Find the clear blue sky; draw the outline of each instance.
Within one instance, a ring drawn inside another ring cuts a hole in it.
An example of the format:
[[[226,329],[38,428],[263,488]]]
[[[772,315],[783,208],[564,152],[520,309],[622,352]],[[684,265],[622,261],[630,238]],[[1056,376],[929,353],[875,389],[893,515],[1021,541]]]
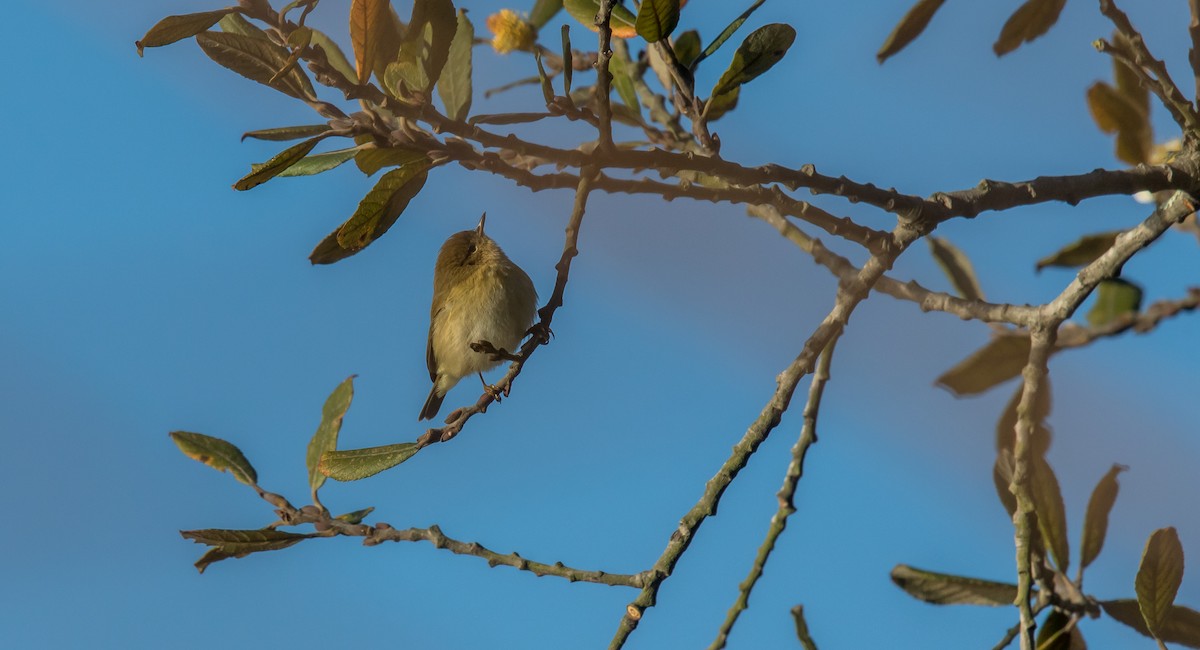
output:
[[[411,440],[423,431],[414,418],[429,388],[423,359],[433,259],[443,238],[489,213],[488,229],[548,296],[572,197],[567,192],[531,194],[497,178],[441,167],[390,233],[363,254],[331,267],[309,266],[312,246],[348,216],[372,182],[348,166],[312,179],[280,179],[244,194],[229,185],[279,146],[237,140],[243,130],[314,122],[308,108],[215,66],[189,41],[137,57],[132,43],[161,16],[217,8],[200,0],[48,3],[19,0],[6,6],[0,50],[8,62],[4,116],[7,161],[0,201],[0,384],[6,469],[0,505],[10,518],[0,568],[7,595],[0,623],[9,647],[314,647],[367,642],[434,648],[586,648],[606,646],[633,590],[545,579],[415,544],[363,548],[353,539],[316,540],[279,552],[216,564],[202,577],[191,565],[204,549],[178,537],[180,528],[255,528],[271,522],[270,510],[242,485],[180,455],[166,434],[179,428],[233,440],[256,465],[263,486],[301,503],[307,491],[303,452],[329,390],[355,372],[358,392],[341,436],[344,449]],[[646,569],[773,390],[774,380],[832,304],[832,278],[740,207],[594,196],[553,344],[537,355],[508,399],[450,443],[428,449],[398,469],[359,483],[327,485],[322,500],[337,512],[375,505],[375,519],[400,527],[439,524],[447,534],[544,561],[619,573]],[[990,484],[994,421],[1013,386],[961,401],[932,386],[933,378],[986,340],[987,328],[878,296],[857,311],[839,349],[795,515],[730,643],[732,648],[796,648],[788,608],[802,602],[821,648],[991,647],[1015,618],[1009,609],[937,608],[914,601],[890,584],[887,571],[897,563],[1004,580],[1013,576],[1012,530]],[[1119,165],[1087,114],[1083,90],[1111,69],[1089,42],[1110,32],[1091,2],[1070,2],[1054,32],[999,61],[989,45],[1015,3],[947,3],[923,38],[881,68],[873,56],[907,2],[802,3],[773,0],[746,27],[789,21],[800,35],[784,62],[744,90],[740,109],[717,124],[727,158],[751,163],[815,164],[821,170],[920,194],[969,187],[984,177],[1012,180]],[[1105,598],[1130,596],[1141,547],[1151,530],[1175,524],[1193,566],[1200,556],[1195,317],[1180,317],[1149,337],[1126,336],[1054,358],[1054,462],[1063,485],[1075,549],[1089,490],[1114,461],[1128,464],[1104,553],[1089,571],[1088,591]],[[630,648],[693,648],[709,643],[763,535],[800,421],[797,405],[735,483],[631,639]],[[1133,225],[1146,208],[1117,197],[1073,207],[1046,205],[947,224],[941,232],[971,255],[990,299],[1026,302],[1049,299],[1071,278],[1068,271],[1033,272],[1034,260],[1085,233]],[[1126,269],[1154,301],[1200,283],[1194,238],[1172,232]],[[1126,4],[1151,45],[1186,80],[1186,2]],[[477,90],[531,74],[531,61],[477,49]],[[1082,627],[1093,650],[1150,646],[1150,642],[1105,619]],[[683,21],[709,39],[740,7],[693,1]],[[918,247],[898,264],[896,276],[948,288],[928,256]],[[475,104],[478,113],[538,105],[536,88]],[[888,228],[888,216],[824,199],[825,208]],[[1179,601],[1200,607],[1200,574],[1185,577]],[[344,23],[344,4],[328,0],[316,12],[328,24]],[[468,2],[477,27],[501,2]],[[729,46],[700,77],[711,84],[733,51]],[[446,401],[457,406],[477,396],[465,381]],[[566,129],[541,135],[565,143],[592,135]],[[1154,116],[1160,140],[1174,134],[1161,109]]]

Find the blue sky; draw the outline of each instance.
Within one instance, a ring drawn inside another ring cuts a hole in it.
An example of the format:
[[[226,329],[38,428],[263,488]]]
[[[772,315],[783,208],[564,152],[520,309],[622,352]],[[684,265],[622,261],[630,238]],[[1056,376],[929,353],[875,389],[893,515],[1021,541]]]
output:
[[[7,471],[0,503],[11,518],[0,570],[9,595],[0,624],[11,647],[319,647],[364,638],[433,649],[605,647],[633,590],[545,579],[414,544],[364,548],[352,539],[316,540],[279,552],[216,564],[200,577],[191,565],[204,549],[178,537],[180,528],[256,528],[272,521],[269,509],[243,486],[181,456],[165,434],[179,428],[222,437],[240,446],[257,468],[262,486],[299,502],[307,492],[303,453],[327,393],[350,373],[360,375],[341,439],[344,449],[411,440],[423,431],[414,418],[429,389],[423,356],[433,260],[441,240],[489,212],[488,230],[549,296],[571,193],[530,193],[497,178],[441,167],[391,232],[364,253],[331,267],[309,266],[312,246],[347,217],[372,183],[348,166],[311,179],[279,179],[246,193],[229,185],[281,147],[237,139],[246,130],[315,121],[309,109],[215,66],[189,41],[137,57],[132,42],[161,16],[217,8],[199,0],[60,4],[19,0],[7,7],[0,48],[10,62],[4,115],[9,156],[1,202],[0,365]],[[327,485],[322,500],[337,512],[375,505],[375,519],[403,527],[439,524],[447,534],[535,559],[615,572],[635,572],[653,564],[674,527],[772,393],[774,380],[832,304],[832,278],[740,207],[594,195],[553,344],[534,357],[509,398],[450,443],[430,448],[396,470],[358,483]],[[1013,574],[1012,530],[990,484],[994,422],[1013,386],[961,401],[932,386],[933,378],[987,340],[987,328],[877,295],[856,312],[836,357],[818,444],[809,456],[795,515],[733,636],[731,648],[796,648],[787,610],[801,602],[820,647],[991,647],[1015,618],[1008,609],[938,608],[916,602],[891,585],[886,574],[897,563],[1004,580]],[[998,61],[989,46],[1015,3],[948,3],[919,41],[881,67],[873,54],[904,9],[900,2],[765,4],[746,28],[782,21],[797,27],[798,39],[783,63],[745,88],[740,109],[716,124],[727,159],[802,165],[919,194],[969,187],[983,177],[1012,180],[1116,166],[1110,142],[1090,122],[1082,94],[1111,67],[1089,42],[1112,31],[1090,3],[1070,3],[1052,33]],[[1195,318],[1184,315],[1151,336],[1127,336],[1054,358],[1053,462],[1061,480],[1075,547],[1089,491],[1114,461],[1128,464],[1104,552],[1089,571],[1087,590],[1103,598],[1130,596],[1142,544],[1153,529],[1174,524],[1190,558],[1200,557],[1195,390]],[[800,421],[797,409],[765,443],[695,541],[627,648],[690,648],[709,643],[763,535]],[[1114,197],[1072,207],[1043,205],[946,224],[939,232],[970,254],[989,298],[1025,303],[1052,298],[1071,277],[1066,270],[1033,271],[1033,261],[1085,233],[1130,226],[1145,217],[1145,207]],[[1194,237],[1172,232],[1125,269],[1153,302],[1200,283]],[[1186,3],[1127,3],[1132,17],[1186,90]],[[476,90],[531,74],[531,61],[476,49]],[[1103,618],[1083,626],[1091,648],[1150,647],[1145,639]],[[682,23],[710,38],[735,11],[722,3],[692,2]],[[900,261],[894,275],[949,288],[920,246]],[[476,113],[535,107],[541,95],[531,87],[474,106]],[[820,205],[886,229],[889,217],[835,200]],[[555,128],[539,136],[565,145],[593,135],[578,128]],[[1186,576],[1178,601],[1200,607],[1200,576]],[[342,30],[344,4],[326,0],[316,14]],[[500,2],[467,2],[478,28]],[[701,84],[714,82],[731,49],[716,55]],[[476,398],[466,381],[446,399],[455,406]],[[1159,140],[1175,134],[1161,109],[1154,116]]]

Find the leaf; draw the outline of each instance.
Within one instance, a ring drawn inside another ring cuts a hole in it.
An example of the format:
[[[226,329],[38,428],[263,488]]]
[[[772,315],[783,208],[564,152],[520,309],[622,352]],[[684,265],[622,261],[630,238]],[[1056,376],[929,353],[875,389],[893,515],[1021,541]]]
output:
[[[993,469],[993,481],[998,496],[1010,519],[1015,514],[1017,505],[1015,498],[1010,488],[1014,466],[1014,459],[1010,449],[999,450]]]
[[[354,158],[359,151],[359,147],[351,147],[307,156],[278,174],[279,177],[293,177],[313,175],[325,172],[335,168]]]
[[[203,529],[205,530],[180,531],[183,537],[213,547],[194,564],[201,574],[211,563],[231,558],[242,558],[252,553],[279,550],[289,547],[301,541],[316,536],[312,534],[299,534],[271,529],[246,530]]]
[[[240,13],[235,12],[227,15],[220,20],[218,24],[223,32],[258,38],[262,40],[271,41],[265,31],[246,20]]]
[[[736,108],[740,95],[740,87],[737,87],[730,91],[709,99],[705,106],[707,111],[709,121],[714,121],[718,119]]]
[[[250,486],[255,486],[257,481],[256,471],[238,448],[225,440],[203,434],[181,431],[175,431],[168,434],[184,454],[189,457],[222,472],[228,471],[236,480]]]
[[[311,41],[312,47],[319,47],[325,54],[328,62],[348,83],[356,83],[357,75],[354,67],[348,60],[340,47],[334,40],[324,33],[312,28]]]
[[[549,105],[553,103],[554,99],[554,92],[549,78],[543,64],[540,49],[535,49],[534,53],[534,57],[538,72],[538,79],[545,104]],[[613,70],[613,66],[610,62],[609,70]]]
[[[292,146],[276,155],[266,162],[252,168],[252,172],[238,181],[233,185],[234,189],[241,191],[249,190],[273,178],[305,157],[316,145],[323,138],[319,136]]]
[[[957,396],[977,394],[985,391],[996,385],[1019,375],[1026,364],[1030,349],[1030,338],[1023,334],[1005,334],[996,336],[983,347],[956,365],[938,378],[936,384],[950,391]]]
[[[686,68],[690,68],[693,63],[700,55],[700,38],[697,30],[687,30],[674,39],[673,49],[677,61]]]
[[[1044,457],[1036,455],[1031,457],[1031,479],[1030,490],[1036,514],[1039,531],[1051,554],[1060,572],[1066,574],[1070,561],[1068,530],[1064,503],[1059,484],[1053,470]]]
[[[367,83],[379,60],[386,65],[389,61],[381,55],[382,45],[388,39],[391,26],[389,13],[391,9],[390,0],[352,0],[350,8],[349,29],[355,58],[356,74],[359,84]]]
[[[1175,528],[1169,527],[1156,530],[1147,541],[1135,581],[1138,604],[1147,628],[1155,638],[1161,638],[1161,633],[1166,626],[1176,594],[1181,584],[1184,570],[1184,559],[1183,550]]]
[[[755,10],[763,4],[766,0],[756,0],[753,4],[726,27],[703,51],[690,65],[693,70],[698,66],[700,62],[713,54],[736,32]]]
[[[373,188],[360,203],[354,215],[338,230],[338,242],[344,249],[355,250],[364,248],[384,233],[396,220],[410,201],[423,188],[429,163],[425,160],[411,163],[384,174]]]
[[[426,92],[439,80],[449,55],[458,26],[458,19],[452,0],[415,0],[409,31],[409,42],[416,44],[420,39],[417,35],[422,34],[428,25],[430,32],[428,40],[428,56],[423,59],[426,81],[425,85],[415,89]]]
[[[563,0],[563,6],[570,15],[594,32],[598,32],[598,26],[594,23],[600,7],[599,0]],[[636,21],[635,15],[622,5],[614,4],[610,20],[610,26],[613,36],[626,39],[635,37],[637,33],[635,25]]]
[[[1064,631],[1072,619],[1069,615],[1057,609],[1053,609],[1039,628],[1035,644],[1036,650],[1072,650],[1073,636],[1077,634],[1077,627],[1073,627],[1069,630]]]
[[[546,112],[539,113],[517,113],[483,114],[477,115],[470,118],[469,123],[473,125],[483,124],[502,125],[518,124],[529,123],[542,120],[554,115]]]
[[[1087,314],[1087,322],[1094,327],[1102,327],[1121,317],[1131,314],[1135,314],[1140,310],[1143,294],[1142,289],[1137,285],[1121,278],[1110,278],[1100,282],[1097,289],[1097,298],[1094,304]]]
[[[287,64],[290,54],[286,48],[264,39],[232,33],[208,31],[196,36],[197,42],[205,53],[217,63],[250,79],[271,87],[290,96],[304,100],[316,99],[310,79],[295,65],[275,82],[271,81],[275,74]]]
[[[993,48],[996,55],[1001,56],[1014,50],[1023,43],[1030,42],[1045,33],[1057,22],[1066,0],[1027,0],[1008,20],[1003,27],[1000,35]]]
[[[147,31],[141,40],[135,42],[139,56],[143,56],[143,50],[148,47],[160,47],[194,36],[209,29],[225,16],[233,12],[231,8],[213,11],[182,15],[173,15],[162,19]]]
[[[1132,165],[1148,162],[1154,145],[1151,124],[1150,126],[1148,108],[1137,105],[1135,99],[1104,82],[1096,82],[1087,90],[1086,97],[1089,110],[1098,127],[1105,133],[1116,133],[1116,155],[1118,159]]]
[[[437,90],[445,108],[447,117],[453,120],[460,121],[465,120],[471,110],[473,89],[472,84],[472,47],[474,39],[474,29],[464,10],[460,10],[457,19],[457,29],[451,43],[443,72],[437,83]]]
[[[640,106],[631,74],[628,67],[630,64],[620,57],[614,54],[609,62],[609,69],[612,75],[612,84],[623,104],[640,117]]]
[[[306,455],[306,464],[309,475],[310,486],[314,494],[325,482],[326,477],[318,471],[317,467],[321,457],[326,452],[336,449],[339,432],[345,415],[353,400],[353,380],[355,376],[351,375],[335,388],[323,405],[321,421],[308,445]]]
[[[887,59],[900,51],[918,37],[925,29],[934,15],[946,0],[918,0],[903,17],[886,39],[876,55],[877,62],[881,64]]]
[[[1044,423],[1051,410],[1052,400],[1052,390],[1049,376],[1045,376],[1042,381],[1033,406],[1033,414],[1034,428],[1031,440],[1034,455],[1044,456],[1052,443],[1052,430]],[[996,433],[996,451],[1006,450],[1013,451],[1015,447],[1015,430],[1018,420],[1017,410],[1024,388],[1023,381],[1017,387],[997,422]]]
[[[718,96],[750,81],[764,73],[776,64],[784,55],[793,43],[796,36],[796,30],[788,25],[780,23],[765,25],[749,35],[738,48],[729,67],[721,77],[711,93],[712,96]]]
[[[1017,596],[1017,586],[1011,584],[927,571],[901,564],[891,570],[891,578],[894,583],[913,597],[923,601],[935,604],[966,604],[996,606],[1012,606]]]
[[[571,93],[573,78],[573,70],[574,64],[569,32],[569,25],[565,24],[561,26],[561,41],[562,47],[564,95],[573,107],[575,105],[571,101]]]
[[[1162,628],[1160,629],[1158,638],[1165,642],[1181,644],[1193,648],[1200,648],[1200,612],[1181,606],[1176,605],[1171,607]],[[1148,637],[1154,637],[1147,628],[1137,601],[1130,599],[1118,599],[1120,600],[1101,601],[1100,604],[1107,615]]]
[[[364,509],[359,510],[337,516],[336,519],[350,524],[360,524],[375,508],[373,507],[369,507]]]
[[[635,21],[635,27],[638,34],[648,42],[652,43],[668,37],[678,24],[680,15],[680,0],[642,0]]]
[[[385,167],[400,166],[424,162],[429,163],[425,153],[421,151],[396,147],[384,147],[380,148],[362,148],[355,157],[356,164],[365,175],[370,176]]]
[[[1106,535],[1110,513],[1119,492],[1119,485],[1117,479],[1119,473],[1128,469],[1125,465],[1114,464],[1093,490],[1086,511],[1081,543],[1081,569],[1085,568],[1093,562],[1102,550]]]
[[[318,469],[328,477],[340,481],[352,481],[369,477],[398,465],[414,455],[420,448],[414,443],[401,443],[384,446],[346,451],[331,451],[322,456]]]
[[[980,287],[972,265],[968,257],[959,249],[945,239],[931,236],[927,240],[934,258],[961,297],[968,300],[983,300],[984,295]]]
[[[529,21],[535,28],[539,30],[553,18],[563,7],[563,0],[536,0],[534,5],[529,14]]]
[[[285,141],[315,136],[330,130],[327,124],[281,127],[246,132],[241,136],[243,141],[248,138],[270,141]]]
[[[394,96],[401,96],[407,91],[423,90],[430,85],[430,80],[424,66],[419,60],[411,59],[405,59],[388,64],[384,77],[384,85],[388,92]]]
[[[1047,266],[1062,267],[1081,267],[1093,262],[1111,248],[1122,231],[1111,231],[1088,235],[1050,255],[1037,261],[1035,268],[1038,272]]]

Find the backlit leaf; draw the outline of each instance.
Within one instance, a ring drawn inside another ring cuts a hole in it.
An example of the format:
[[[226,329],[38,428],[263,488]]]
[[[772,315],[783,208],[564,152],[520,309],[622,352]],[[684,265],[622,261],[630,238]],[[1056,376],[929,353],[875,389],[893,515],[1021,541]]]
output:
[[[228,14],[233,12],[233,8],[213,11],[183,15],[175,15],[164,18],[154,25],[136,44],[139,56],[143,55],[144,48],[164,46],[206,31]]]
[[[876,56],[878,63],[882,64],[886,59],[899,52],[921,34],[937,11],[941,7],[945,0],[918,0],[903,17],[886,39]]]
[[[328,62],[348,83],[357,83],[357,74],[354,67],[348,60],[341,48],[334,40],[324,33],[315,29],[311,29],[311,43],[313,47],[319,47],[325,54]]]
[[[1184,570],[1184,553],[1176,531],[1173,527],[1156,530],[1147,541],[1135,581],[1137,600],[1147,628],[1154,637],[1160,638],[1170,616],[1175,597],[1181,584]]]
[[[671,34],[679,22],[680,12],[680,0],[642,0],[635,21],[636,32],[647,41],[652,43],[667,37]]]
[[[1094,327],[1101,327],[1108,324],[1121,317],[1135,313],[1140,309],[1143,293],[1139,286],[1121,278],[1110,278],[1100,282],[1096,291],[1096,301],[1087,314],[1087,322]]]
[[[426,75],[426,84],[418,90],[427,91],[439,80],[449,55],[459,23],[452,0],[415,0],[408,40],[415,43],[417,34],[422,33],[428,24],[429,33],[428,44],[428,55],[422,60]]]
[[[1084,569],[1093,562],[1102,550],[1106,535],[1111,510],[1118,495],[1119,489],[1117,478],[1120,472],[1129,468],[1115,463],[1096,486],[1091,495],[1086,512],[1081,544],[1081,565]]]
[[[350,524],[360,524],[375,508],[373,507],[369,507],[364,509],[359,510],[337,516],[336,519]]]
[[[1061,267],[1080,267],[1091,263],[1105,253],[1115,242],[1122,231],[1111,231],[1086,236],[1053,254],[1038,261],[1035,268],[1039,271],[1048,266]]]
[[[219,21],[218,25],[223,32],[258,38],[262,40],[270,40],[265,31],[245,19],[240,13],[234,12],[225,16]]]
[[[998,57],[1016,49],[1023,43],[1032,41],[1047,32],[1057,21],[1066,0],[1027,0],[1008,20],[1003,27],[1000,36],[992,48]]]
[[[326,477],[318,471],[317,467],[323,453],[336,449],[339,432],[345,415],[353,400],[353,374],[334,389],[323,405],[321,420],[317,429],[307,446],[306,463],[309,475],[310,486],[314,493],[324,484]]]
[[[996,385],[1019,375],[1027,362],[1030,349],[1030,338],[1023,334],[1006,334],[996,336],[983,347],[946,372],[936,380],[936,384],[949,390],[957,396],[977,394],[985,391]]]
[[[753,4],[728,25],[701,53],[690,65],[694,69],[703,60],[715,53],[743,24],[755,10],[763,4],[766,0],[756,0]]]
[[[594,32],[598,31],[595,20],[600,7],[599,0],[563,0],[563,6],[570,15]],[[622,5],[616,3],[613,7],[609,24],[614,37],[629,39],[637,35],[635,15]]]
[[[1176,605],[1171,607],[1158,637],[1165,642],[1179,644],[1193,648],[1200,648],[1200,612],[1186,607]],[[1107,615],[1149,637],[1153,636],[1147,628],[1137,601],[1130,599],[1100,601],[1101,606]]]
[[[1128,94],[1121,92],[1104,82],[1096,82],[1088,89],[1086,96],[1089,110],[1098,127],[1106,133],[1116,133],[1116,157],[1129,164],[1147,163],[1154,145],[1148,109],[1138,106]]]
[[[917,599],[934,604],[964,604],[998,606],[1012,606],[1017,596],[1017,585],[922,570],[906,565],[897,565],[891,572],[891,579],[898,586]]]
[[[393,147],[362,148],[355,157],[355,161],[361,172],[370,176],[383,168],[427,162],[427,157],[423,151]]]
[[[232,33],[208,31],[196,36],[197,42],[205,53],[217,63],[250,79],[271,87],[293,97],[304,100],[314,99],[315,95],[311,82],[298,66],[294,66],[272,83],[276,73],[287,65],[290,54],[286,48],[264,39]]]
[[[321,138],[317,137],[292,146],[276,155],[266,162],[252,168],[252,172],[238,181],[233,185],[234,189],[241,191],[249,190],[269,180],[300,161],[314,148]]]
[[[629,68],[630,64],[614,53],[609,63],[609,69],[612,74],[612,86],[626,107],[639,116],[641,107],[638,100],[632,76]]]
[[[960,296],[968,300],[983,300],[984,295],[980,287],[972,265],[968,257],[959,249],[945,239],[931,236],[927,239],[932,254],[935,260],[945,273]]]
[[[340,481],[350,481],[363,479],[398,465],[414,455],[419,449],[415,443],[401,443],[364,449],[329,452],[323,455],[319,465],[319,470],[330,478]]]
[[[784,55],[793,43],[796,35],[795,29],[788,25],[780,23],[765,25],[749,35],[738,48],[729,67],[723,74],[713,89],[711,96],[717,96],[727,92],[758,77],[776,64]]]
[[[470,111],[473,91],[472,84],[472,46],[474,39],[474,29],[464,10],[460,10],[457,19],[457,29],[450,47],[443,73],[437,82],[437,90],[445,108],[446,114],[450,119],[460,121],[466,119]]]
[[[238,448],[225,440],[203,434],[181,431],[170,432],[170,437],[185,455],[222,472],[229,471],[232,476],[240,482],[252,486],[256,485],[257,479],[256,471]]]
[[[673,49],[677,61],[686,68],[690,68],[692,64],[699,56],[701,43],[699,33],[695,30],[688,30],[678,35],[674,40]]]
[[[384,60],[386,65],[387,60],[381,56],[382,45],[388,38],[388,32],[391,27],[389,14],[391,9],[390,0],[352,0],[350,8],[349,29],[355,58],[356,74],[359,84],[366,83],[375,69],[378,60]]]
[[[293,177],[313,175],[325,172],[335,168],[354,158],[359,151],[359,147],[353,147],[309,155],[289,167],[278,174],[279,177]]]

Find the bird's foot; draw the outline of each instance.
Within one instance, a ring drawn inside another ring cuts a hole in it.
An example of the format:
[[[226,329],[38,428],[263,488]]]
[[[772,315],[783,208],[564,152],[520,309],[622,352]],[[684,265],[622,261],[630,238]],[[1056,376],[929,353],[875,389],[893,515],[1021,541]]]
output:
[[[542,345],[548,344],[554,335],[553,331],[542,321],[538,321],[527,330],[526,334],[534,338]]]

